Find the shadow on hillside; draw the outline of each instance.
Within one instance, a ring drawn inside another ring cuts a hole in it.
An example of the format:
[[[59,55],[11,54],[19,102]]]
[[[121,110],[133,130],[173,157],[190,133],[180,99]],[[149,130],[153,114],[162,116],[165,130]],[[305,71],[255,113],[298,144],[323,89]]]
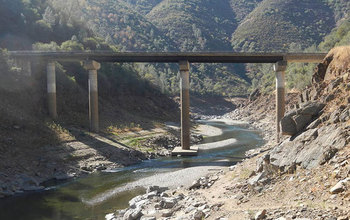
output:
[[[203,115],[214,115],[221,116],[234,110],[237,108],[237,105],[230,101],[230,99],[223,97],[217,96],[219,97],[209,97],[191,96],[191,101],[190,99],[191,105],[191,112]]]
[[[141,152],[134,149],[128,146],[113,139],[102,136],[98,134],[83,132],[74,129],[70,131],[77,141],[82,143],[92,149],[97,150],[97,155],[89,155],[89,159],[96,157],[102,156],[106,158],[110,162],[111,162],[125,166],[131,165],[141,161],[147,159]]]

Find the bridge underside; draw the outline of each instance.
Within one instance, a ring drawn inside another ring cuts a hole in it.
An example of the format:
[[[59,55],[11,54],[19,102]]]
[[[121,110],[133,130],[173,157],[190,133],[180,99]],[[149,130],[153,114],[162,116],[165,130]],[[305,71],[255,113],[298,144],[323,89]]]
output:
[[[170,63],[177,63],[184,60],[190,63],[275,63],[282,60],[290,62],[321,62],[326,55],[323,53],[245,53],[223,52],[163,52],[159,53],[153,52],[107,52],[103,51],[85,52],[52,52],[30,51],[10,51],[10,56],[18,58],[34,60],[43,60],[41,59],[60,61],[73,61],[94,60],[98,62],[147,62]]]
[[[99,132],[98,91],[97,72],[100,67],[99,62],[143,62],[150,63],[154,62],[163,63],[178,63],[180,67],[180,86],[181,108],[181,148],[176,148],[172,155],[194,155],[198,152],[198,148],[190,146],[190,98],[189,94],[190,86],[189,79],[190,63],[275,63],[274,68],[276,76],[276,139],[279,144],[280,130],[280,121],[284,115],[285,109],[285,74],[287,62],[291,62],[310,63],[308,62],[318,63],[322,61],[326,55],[325,53],[234,53],[230,52],[184,53],[164,52],[160,53],[136,52],[107,52],[103,51],[83,52],[53,52],[31,51],[13,51],[8,54],[17,60],[22,60],[18,63],[25,63],[29,64],[36,61],[45,61],[48,63],[47,68],[47,77],[48,107],[50,116],[54,119],[58,117],[56,107],[56,84],[55,61],[69,62],[84,61],[84,68],[89,72],[89,110],[90,128],[92,132]],[[25,65],[25,67],[30,69],[30,65]]]

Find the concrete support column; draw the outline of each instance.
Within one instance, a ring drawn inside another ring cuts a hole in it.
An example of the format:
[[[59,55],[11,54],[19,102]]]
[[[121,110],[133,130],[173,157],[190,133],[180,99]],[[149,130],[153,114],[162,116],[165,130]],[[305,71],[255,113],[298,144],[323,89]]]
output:
[[[276,76],[276,140],[278,144],[280,141],[280,122],[283,117],[284,117],[285,111],[285,73],[287,66],[287,62],[285,61],[279,61],[274,65],[274,69]]]
[[[89,73],[89,79],[88,83],[89,91],[89,114],[90,126],[90,130],[94,132],[98,132],[99,130],[99,123],[98,102],[98,87],[97,74],[97,70],[100,69],[100,63],[99,63],[95,61],[85,61],[84,63],[84,67]]]
[[[190,66],[188,61],[181,61],[179,62],[180,68],[180,88],[181,110],[181,145],[183,150],[189,150],[190,148],[190,100],[189,91],[190,87],[189,76],[189,68]]]
[[[47,63],[47,87],[48,97],[47,102],[48,100],[48,106],[49,114],[51,118],[56,119],[57,117],[57,113],[56,94],[56,79],[55,66],[55,62],[51,61]]]

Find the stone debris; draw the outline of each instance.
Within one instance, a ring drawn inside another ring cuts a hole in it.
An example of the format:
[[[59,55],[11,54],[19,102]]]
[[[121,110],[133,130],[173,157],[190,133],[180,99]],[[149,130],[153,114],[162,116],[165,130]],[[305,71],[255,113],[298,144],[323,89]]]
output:
[[[341,193],[342,192],[346,190],[347,188],[347,184],[350,180],[350,178],[345,179],[340,181],[334,186],[330,189],[330,193],[335,194]]]

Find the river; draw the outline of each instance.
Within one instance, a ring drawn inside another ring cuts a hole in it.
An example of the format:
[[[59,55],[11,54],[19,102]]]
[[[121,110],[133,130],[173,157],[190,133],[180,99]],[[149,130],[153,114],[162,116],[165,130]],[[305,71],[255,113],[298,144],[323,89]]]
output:
[[[67,182],[56,183],[47,183],[45,191],[32,193],[28,193],[0,200],[0,219],[24,219],[28,220],[53,219],[104,219],[105,214],[113,212],[118,209],[126,208],[129,200],[137,195],[144,193],[145,189],[139,186],[146,185],[147,181],[151,181],[153,176],[165,176],[172,173],[182,171],[186,168],[194,169],[194,170],[209,166],[218,167],[233,165],[243,159],[246,151],[260,146],[264,143],[258,131],[250,129],[247,126],[231,124],[215,121],[200,121],[202,123],[222,129],[222,135],[214,136],[204,138],[204,143],[221,142],[225,140],[234,138],[236,141],[219,148],[200,150],[198,156],[192,157],[177,157],[163,158],[145,161],[136,165],[120,169],[96,173]],[[176,184],[176,180],[172,181]],[[156,183],[153,185],[160,185]]]

